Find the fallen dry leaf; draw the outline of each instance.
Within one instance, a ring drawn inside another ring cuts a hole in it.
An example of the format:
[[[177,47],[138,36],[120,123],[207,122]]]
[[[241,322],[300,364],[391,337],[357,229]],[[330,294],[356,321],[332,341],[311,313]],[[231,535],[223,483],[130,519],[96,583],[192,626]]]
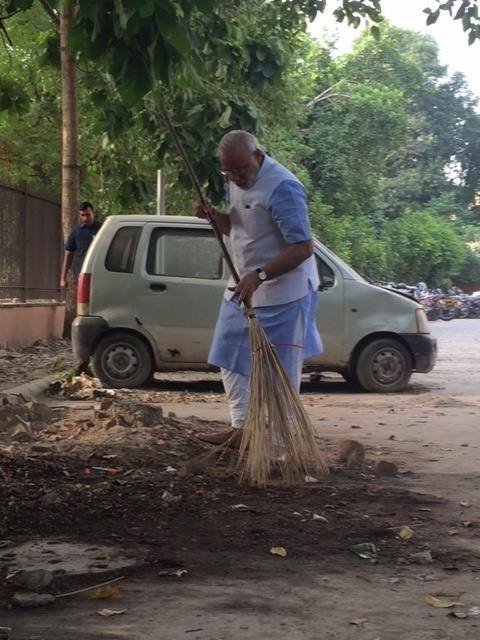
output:
[[[107,617],[124,614],[129,610],[127,609],[121,609],[117,610],[105,608],[98,611],[98,614],[102,616]]]
[[[283,547],[273,547],[270,549],[270,553],[281,557],[286,557],[287,555],[287,550]]]
[[[456,601],[440,599],[435,597],[431,595],[424,596],[424,602],[429,605],[438,608],[449,608],[460,604],[462,604]]]
[[[91,593],[91,599],[95,600],[100,599],[107,599],[113,596],[118,594],[119,592],[117,587],[112,585],[108,585]]]
[[[184,576],[184,575],[188,574],[188,571],[185,569],[179,569],[175,571],[174,570],[174,575],[179,578]]]
[[[8,445],[10,446],[1,447],[0,450],[0,455],[10,456],[13,455],[14,449],[13,445]]]
[[[408,526],[402,526],[399,532],[399,537],[403,539],[404,540],[410,540],[414,535],[414,531]]]
[[[322,522],[327,523],[329,522],[327,518],[318,514],[314,513],[312,517],[313,520],[321,521]]]
[[[368,621],[367,620],[366,618],[357,618],[350,621],[351,626],[352,625],[356,625],[358,626],[363,624]]]

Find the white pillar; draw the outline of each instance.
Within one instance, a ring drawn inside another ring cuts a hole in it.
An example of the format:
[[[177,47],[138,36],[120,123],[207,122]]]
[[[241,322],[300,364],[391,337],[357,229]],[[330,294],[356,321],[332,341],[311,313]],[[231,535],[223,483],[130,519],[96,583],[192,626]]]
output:
[[[163,170],[157,170],[157,215],[165,215],[165,176]]]

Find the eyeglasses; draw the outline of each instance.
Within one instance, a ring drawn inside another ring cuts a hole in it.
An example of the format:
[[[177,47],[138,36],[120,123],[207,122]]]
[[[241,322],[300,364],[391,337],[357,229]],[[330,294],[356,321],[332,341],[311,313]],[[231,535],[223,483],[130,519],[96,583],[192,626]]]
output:
[[[220,172],[223,176],[227,177],[235,175],[242,175],[246,173],[247,173],[250,168],[247,164],[243,166],[237,167],[231,169],[221,170]]]

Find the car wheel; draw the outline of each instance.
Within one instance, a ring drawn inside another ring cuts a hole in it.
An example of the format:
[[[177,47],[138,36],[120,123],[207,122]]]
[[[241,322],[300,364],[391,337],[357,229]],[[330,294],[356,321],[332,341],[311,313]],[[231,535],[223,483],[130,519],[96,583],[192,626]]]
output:
[[[357,385],[359,381],[355,373],[350,370],[346,370],[342,372],[342,376],[346,382],[353,385]]]
[[[407,348],[398,340],[390,338],[383,338],[368,343],[361,351],[356,364],[356,373],[360,384],[365,390],[373,392],[397,392],[403,390],[407,385],[412,373],[412,358]]]
[[[92,359],[92,364],[94,372],[104,385],[114,388],[136,388],[142,385],[151,375],[153,371],[153,363],[151,354],[147,346],[142,339],[135,335],[124,332],[115,332],[101,339],[94,352]]]

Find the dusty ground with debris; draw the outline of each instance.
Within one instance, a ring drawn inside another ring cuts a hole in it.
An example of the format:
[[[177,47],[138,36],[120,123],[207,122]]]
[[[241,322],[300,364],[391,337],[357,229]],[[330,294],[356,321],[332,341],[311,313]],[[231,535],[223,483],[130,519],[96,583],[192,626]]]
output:
[[[75,366],[69,340],[52,340],[50,341],[38,341],[33,346],[17,350],[0,348],[0,390],[10,388],[63,370]]]
[[[322,638],[373,640],[431,640],[480,637],[480,616],[474,615],[480,604],[480,510],[478,409],[480,404],[480,321],[457,321],[431,325],[441,344],[438,368],[427,376],[414,376],[408,392],[391,396],[361,394],[331,375],[322,383],[305,383],[303,397],[333,468],[329,479],[290,492],[273,483],[266,491],[236,486],[232,457],[228,456],[214,469],[198,461],[209,449],[195,441],[195,431],[215,428],[229,417],[217,376],[185,374],[160,378],[149,390],[111,394],[96,388],[78,389],[74,401],[54,394],[45,403],[4,407],[0,443],[0,570],[2,576],[0,626],[10,627],[9,639],[63,640],[189,638],[197,639]],[[111,571],[107,561],[102,575],[66,576],[60,573],[44,591],[57,594],[126,574],[109,600],[92,600],[88,592],[36,609],[10,609],[12,594],[20,588],[5,577],[15,562],[15,544],[34,538],[45,540],[61,539],[117,547],[125,553],[145,552],[146,562],[135,570]],[[353,469],[337,460],[338,443],[346,438],[358,440],[365,448],[366,462]],[[399,470],[393,477],[375,472],[379,461],[391,461]],[[360,557],[353,552],[359,543],[373,543],[374,559]],[[447,608],[435,607],[423,600],[431,594],[443,604],[462,603]],[[97,612],[104,607],[127,612],[102,618]],[[286,558],[270,554],[272,546],[286,548]],[[454,611],[465,618],[449,616]]]

